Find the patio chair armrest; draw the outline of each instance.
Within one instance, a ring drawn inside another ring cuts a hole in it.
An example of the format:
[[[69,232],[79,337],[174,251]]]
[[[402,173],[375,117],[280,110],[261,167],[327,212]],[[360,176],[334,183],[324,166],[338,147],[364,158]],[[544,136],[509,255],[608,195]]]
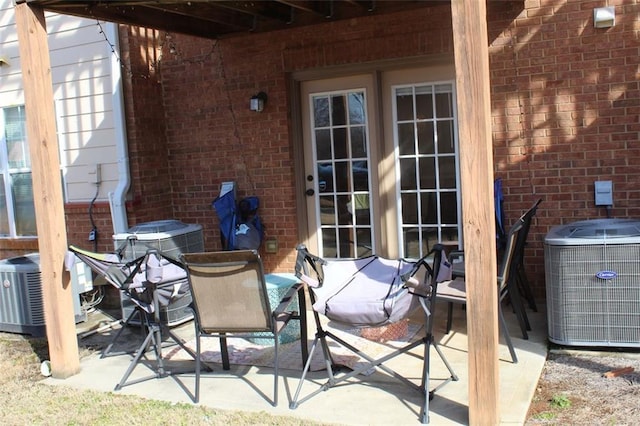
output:
[[[452,250],[449,254],[449,260],[453,262],[457,260],[463,260],[464,258],[464,251],[462,250]]]
[[[290,288],[282,298],[279,304],[275,310],[274,309],[273,315],[276,316],[281,313],[286,312],[290,304],[294,301],[294,297],[299,290],[303,288],[304,284],[302,283],[296,283]]]

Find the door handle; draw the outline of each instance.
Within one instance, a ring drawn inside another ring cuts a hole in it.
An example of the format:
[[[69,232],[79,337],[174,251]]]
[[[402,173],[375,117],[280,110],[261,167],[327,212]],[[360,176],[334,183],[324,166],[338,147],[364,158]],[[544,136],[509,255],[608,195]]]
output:
[[[308,196],[313,196],[315,193],[314,189],[310,188],[306,190],[305,194]]]

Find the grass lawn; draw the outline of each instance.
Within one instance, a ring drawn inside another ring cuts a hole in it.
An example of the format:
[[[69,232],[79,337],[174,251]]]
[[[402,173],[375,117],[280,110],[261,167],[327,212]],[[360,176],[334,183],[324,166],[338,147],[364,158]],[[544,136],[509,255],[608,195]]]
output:
[[[136,400],[130,396],[89,391],[82,391],[60,386],[51,386],[41,383],[42,377],[40,370],[42,360],[48,359],[48,346],[45,338],[34,338],[8,333],[0,333],[0,388],[0,404],[2,415],[0,422],[4,425],[129,425],[137,424],[154,425],[319,425],[323,423],[313,423],[290,417],[273,416],[265,412],[255,413],[216,410],[189,404],[174,404],[166,402],[150,400]],[[81,357],[89,354],[88,349],[81,349]]]

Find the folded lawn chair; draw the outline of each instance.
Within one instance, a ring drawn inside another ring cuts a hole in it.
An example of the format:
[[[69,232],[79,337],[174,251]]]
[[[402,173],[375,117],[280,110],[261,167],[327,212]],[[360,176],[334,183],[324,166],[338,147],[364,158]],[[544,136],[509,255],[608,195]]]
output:
[[[185,342],[173,333],[159,318],[160,307],[165,306],[188,293],[187,274],[179,262],[155,249],[150,248],[145,255],[129,260],[123,260],[119,254],[90,252],[70,245],[66,261],[67,265],[73,265],[76,256],[85,263],[97,274],[131,298],[135,308],[120,330],[102,354],[102,357],[106,356],[123,331],[135,315],[139,316],[147,336],[137,349],[127,370],[114,390],[118,390],[125,386],[153,378],[163,377],[172,374],[164,368],[162,352],[162,335],[169,337],[195,358],[193,351],[186,347]],[[126,382],[142,358],[151,348],[154,352],[156,359],[156,370],[154,375]]]
[[[449,382],[458,378],[445,358],[432,334],[435,302],[438,282],[450,279],[450,268],[441,245],[436,244],[429,254],[418,261],[412,262],[404,259],[392,260],[374,256],[351,260],[341,259],[326,260],[310,254],[303,245],[299,246],[296,264],[296,274],[308,287],[317,329],[313,343],[290,408],[295,409],[300,404],[313,396],[374,367],[378,368],[424,394],[424,402],[421,410],[420,419],[422,423],[429,423],[429,401],[437,390]],[[407,318],[419,307],[423,308],[425,321],[425,333],[423,337],[377,359],[371,357],[334,334],[324,329],[320,321],[320,313],[333,321],[352,327],[375,327],[393,323]],[[423,369],[420,386],[383,364],[397,356],[405,353],[424,344]],[[315,351],[319,342],[323,352],[328,380],[316,390],[302,398],[299,397]],[[329,348],[328,338],[368,361],[363,365],[339,377],[334,374],[337,370]],[[431,391],[429,386],[430,347],[435,349],[449,371],[450,377]],[[432,258],[432,267],[428,262]]]
[[[537,307],[533,293],[525,270],[524,259],[524,254],[527,243],[532,220],[536,214],[539,204],[543,201],[540,197],[532,206],[532,207],[522,214],[519,220],[522,224],[522,230],[517,240],[514,254],[515,260],[514,259],[516,281],[522,295],[527,301],[531,309],[535,312],[537,312]]]

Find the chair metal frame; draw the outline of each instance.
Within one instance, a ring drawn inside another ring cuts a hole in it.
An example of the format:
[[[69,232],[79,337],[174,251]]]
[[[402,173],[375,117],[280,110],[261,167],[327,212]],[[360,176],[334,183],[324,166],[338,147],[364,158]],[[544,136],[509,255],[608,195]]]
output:
[[[511,339],[503,313],[502,304],[505,298],[509,297],[518,320],[523,332],[526,332],[524,308],[515,282],[516,267],[515,262],[517,258],[515,255],[518,238],[522,231],[523,225],[522,221],[517,221],[511,228],[507,235],[506,246],[500,268],[497,276],[498,298],[498,307],[499,325],[510,353],[513,364],[518,362],[517,356]],[[436,300],[440,302],[448,302],[448,311],[446,332],[449,333],[452,327],[453,304],[467,305],[466,284],[465,279],[459,276],[452,280],[440,283],[438,294]]]
[[[166,377],[175,373],[166,368],[162,352],[164,335],[177,344],[195,359],[195,355],[183,339],[178,336],[165,324],[160,319],[160,303],[158,295],[160,290],[173,289],[177,285],[183,285],[187,286],[186,275],[169,280],[159,281],[144,279],[143,286],[146,294],[151,296],[151,300],[141,300],[132,285],[137,274],[145,274],[151,258],[166,265],[170,264],[177,268],[183,268],[178,261],[154,248],[149,248],[144,255],[132,260],[122,260],[118,254],[102,254],[88,251],[72,245],[68,247],[70,252],[86,264],[97,274],[104,277],[106,281],[113,285],[121,291],[130,296],[136,307],[124,322],[121,328],[101,354],[101,358],[128,353],[124,352],[111,353],[111,349],[122,334],[125,328],[135,316],[139,316],[145,335],[144,339],[133,353],[133,357],[126,371],[114,389],[119,390],[124,387],[152,379]],[[152,350],[155,355],[156,364],[152,375],[132,380],[128,380],[130,376],[146,354]]]
[[[429,423],[429,401],[439,389],[450,382],[459,380],[433,336],[433,322],[440,264],[444,249],[442,245],[436,243],[428,255],[417,261],[414,269],[424,266],[429,273],[425,274],[423,282],[417,282],[405,276],[407,285],[413,288],[413,297],[417,297],[424,313],[425,323],[425,333],[423,337],[407,344],[377,359],[370,356],[322,326],[319,313],[314,310],[313,315],[317,330],[304,368],[290,407],[294,409],[314,396],[370,369],[376,367],[424,395],[424,400],[419,417],[422,424]],[[420,386],[413,382],[387,366],[383,363],[424,344],[423,367]],[[315,282],[317,277],[323,277],[321,269],[325,260],[309,253],[303,245],[299,245],[296,266],[296,273],[306,284],[312,305],[316,303],[316,297],[310,282]],[[311,365],[311,360],[319,345],[326,364],[327,381],[315,390],[301,398],[300,394]],[[367,361],[360,366],[347,373],[337,376],[343,367],[334,362],[327,339],[330,339]],[[448,370],[450,376],[433,389],[430,389],[430,347],[434,348]],[[433,255],[433,267],[429,266],[426,259]]]
[[[538,207],[542,201],[541,197],[518,219],[524,225],[516,244],[515,261],[515,266],[516,282],[521,294],[526,300],[530,309],[537,313],[537,307],[533,293],[526,272],[524,262],[524,254],[532,221],[537,212]],[[532,328],[529,327],[526,329],[530,330]]]
[[[227,338],[268,338],[274,340],[274,384],[272,405],[277,407],[278,399],[279,357],[280,334],[293,319],[300,323],[302,365],[304,365],[308,357],[305,295],[302,283],[295,284],[285,293],[276,309],[272,309],[268,295],[262,261],[256,250],[229,251],[182,254],[181,260],[187,270],[191,292],[196,334],[195,373],[195,382],[194,403],[199,402],[201,369],[201,338],[206,337],[219,338],[224,371],[231,369],[227,344]],[[225,298],[225,291],[231,285],[237,288],[233,296],[241,299]],[[238,314],[245,313],[259,304],[261,311],[238,319]],[[298,294],[299,311],[294,311],[288,308]],[[243,309],[237,313],[231,304]]]

